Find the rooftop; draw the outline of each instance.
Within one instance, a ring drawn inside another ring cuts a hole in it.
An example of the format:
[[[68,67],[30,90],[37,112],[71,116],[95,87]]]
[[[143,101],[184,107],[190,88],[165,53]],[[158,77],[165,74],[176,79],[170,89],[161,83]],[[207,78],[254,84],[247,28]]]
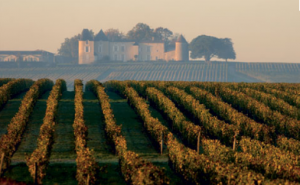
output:
[[[102,28],[96,36],[95,36],[94,40],[97,41],[108,41],[108,39],[102,30]]]
[[[15,55],[19,54],[22,55],[36,54],[40,54],[55,55],[52,53],[47,51],[41,50],[36,50],[32,51],[0,51],[0,54]]]
[[[187,43],[186,39],[181,35],[180,35],[177,40],[176,42]]]

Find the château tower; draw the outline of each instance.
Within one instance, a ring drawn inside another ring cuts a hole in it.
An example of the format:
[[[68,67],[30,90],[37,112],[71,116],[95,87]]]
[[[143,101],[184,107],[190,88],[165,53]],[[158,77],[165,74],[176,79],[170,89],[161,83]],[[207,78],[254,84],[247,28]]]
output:
[[[175,61],[188,61],[189,59],[189,55],[188,44],[184,37],[181,35],[180,35],[177,40],[175,44]]]
[[[94,56],[94,43],[93,38],[88,29],[84,29],[82,32],[82,34],[78,44],[78,52],[79,56],[78,61],[79,59],[79,64],[88,64],[93,63],[95,59]]]

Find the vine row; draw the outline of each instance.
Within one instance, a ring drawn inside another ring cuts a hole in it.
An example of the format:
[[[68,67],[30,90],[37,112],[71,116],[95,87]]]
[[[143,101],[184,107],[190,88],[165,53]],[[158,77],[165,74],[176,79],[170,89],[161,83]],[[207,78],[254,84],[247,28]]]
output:
[[[40,130],[39,136],[37,142],[37,148],[33,152],[26,160],[27,165],[30,173],[33,178],[38,178],[34,180],[39,184],[42,184],[42,180],[46,174],[46,170],[48,166],[50,157],[51,149],[53,142],[54,126],[55,126],[58,103],[62,95],[62,92],[66,90],[66,83],[63,79],[58,79],[52,89],[48,98],[47,102],[47,106],[45,116],[43,120],[43,124],[41,125]]]
[[[165,91],[169,97],[181,107],[183,107],[187,112],[191,113],[194,118],[198,120],[198,121],[206,130],[208,135],[212,138],[221,140],[225,145],[229,145],[232,146],[233,144],[234,139],[239,133],[239,129],[236,125],[232,125],[225,123],[225,122],[218,119],[209,113],[209,110],[202,104],[191,95],[188,94],[184,92],[184,91],[174,87],[168,87]]]
[[[106,126],[105,130],[109,140],[114,146],[116,152],[119,157],[120,164],[122,173],[126,181],[131,184],[168,184],[169,180],[165,175],[163,170],[155,166],[151,163],[142,159],[135,153],[131,151],[127,151],[127,146],[125,138],[121,134],[121,126],[117,126],[114,117],[109,101],[109,98],[105,92],[104,87],[99,82],[95,80],[90,80],[86,85],[86,89],[92,91],[98,98],[101,106],[105,121]]]
[[[240,131],[240,135],[248,136],[255,139],[262,141],[266,143],[273,143],[276,136],[275,129],[274,127],[270,127],[263,124],[258,123],[243,114],[239,112],[228,104],[222,101],[222,99],[216,97],[210,93],[206,91],[196,87],[187,88],[187,92],[191,94],[202,103],[216,115],[224,120],[229,123],[237,126]]]
[[[300,155],[300,141],[280,135],[278,136],[276,135],[274,127],[270,127],[266,125],[258,123],[243,114],[239,112],[221,99],[206,91],[202,89],[195,87],[190,87],[186,89],[190,93],[204,104],[217,115],[229,123],[239,125],[240,129],[240,134],[246,136],[250,137],[257,140],[262,141],[265,143],[273,144],[281,149],[286,151],[290,151],[297,155]]]
[[[239,91],[253,98],[269,107],[270,107],[271,110],[280,112],[282,114],[298,120],[300,119],[300,109],[294,106],[292,106],[283,100],[274,96],[270,94],[265,93],[260,91],[248,88],[240,88]]]
[[[297,156],[293,155],[288,152],[283,152],[279,149],[275,147],[268,145],[264,145],[264,143],[248,140],[250,138],[244,137],[237,143],[237,147],[243,148],[254,143],[258,146],[261,146],[259,151],[264,152],[262,155],[258,156],[256,155],[257,151],[253,150],[238,152],[236,152],[230,148],[223,145],[217,140],[211,140],[201,137],[201,144],[202,150],[206,156],[210,156],[211,160],[222,161],[228,163],[235,163],[236,166],[242,167],[246,167],[259,173],[263,174],[266,178],[273,179],[279,178],[286,179],[294,181],[300,181],[299,175],[300,171],[298,166],[299,165],[290,161],[288,164],[286,161],[291,159],[298,160]],[[146,90],[147,97],[150,99],[156,98],[154,99],[160,103],[156,105],[161,109],[168,109],[168,112],[174,112],[169,115],[177,116],[175,115],[182,115],[182,119],[186,119],[178,109],[177,109],[173,103],[159,91],[152,87],[148,87]],[[176,93],[178,89],[174,87],[168,87],[166,91],[171,94],[173,89]],[[267,154],[273,151],[273,154]],[[280,158],[281,160],[276,159]],[[247,143],[248,145],[244,144]]]
[[[288,117],[281,114],[277,111],[273,111],[262,103],[248,96],[241,92],[235,91],[232,90],[219,84],[218,85],[199,83],[198,86],[209,91],[215,95],[221,97],[225,102],[230,103],[233,107],[247,115],[251,116],[254,120],[265,123],[269,126],[274,126],[277,134],[282,134],[288,137],[294,138],[298,140],[300,139],[300,121]]]
[[[32,80],[26,79],[18,79],[16,80],[12,80],[0,87],[0,109],[2,108],[5,103],[7,103],[7,102],[11,97],[16,95],[30,88],[30,86],[34,83]]]
[[[14,79],[10,78],[0,78],[0,87],[5,84]]]
[[[201,134],[203,137],[203,133],[202,133],[204,129],[197,125],[189,121],[187,121],[186,117],[178,110],[173,102],[169,99],[161,92],[153,87],[150,87],[146,89],[145,97],[146,95],[150,101],[155,104],[155,108],[156,106],[172,123],[172,127],[175,131],[179,132],[181,137],[183,138],[187,145],[194,149],[196,149],[199,153],[199,145]]]
[[[300,96],[295,94],[296,93],[290,93],[286,92],[286,90],[281,88],[280,90],[272,88],[273,87],[267,84],[249,84],[241,83],[234,86],[236,88],[249,88],[261,91],[265,93],[270,94],[276,97],[277,98],[281,99],[293,106],[295,106],[298,108],[300,108]],[[232,85],[229,85],[229,87],[232,87]]]
[[[40,96],[45,92],[51,90],[53,83],[51,80],[47,79],[40,79],[34,83],[24,97],[19,108],[19,110],[10,122],[7,128],[7,133],[1,137],[0,142],[0,154],[4,153],[4,159],[2,169],[2,171],[8,168],[11,162],[11,158],[16,150],[18,145],[22,139],[22,135],[29,119],[29,117],[32,112],[34,106],[39,97]]]
[[[75,138],[75,147],[77,156],[76,160],[77,166],[76,178],[78,182],[79,185],[89,184],[90,183],[94,184],[96,181],[96,174],[98,166],[93,156],[92,155],[91,150],[86,146],[87,128],[84,122],[83,101],[83,85],[81,80],[76,79],[74,82],[75,97],[74,101],[75,107],[75,116],[73,125]]]
[[[168,135],[165,139],[168,150],[169,158],[176,172],[182,175],[184,179],[194,184],[207,183],[236,183],[241,182],[259,183],[264,181],[264,177],[260,173],[251,172],[245,169],[242,169],[231,164],[227,164],[221,161],[222,155],[219,153],[213,157],[200,154],[194,150],[187,148],[178,142],[171,132],[165,129],[164,133]],[[140,117],[144,120],[144,124],[151,136],[159,143],[161,138],[156,137],[162,131],[150,129],[152,128],[146,125],[152,123],[147,123],[148,117],[153,118],[150,113],[147,105],[144,99],[143,99],[130,87],[126,87],[126,84],[121,82],[114,82],[116,88],[124,92],[128,99],[129,103],[133,106]],[[208,148],[213,142],[205,144],[202,142],[206,147],[202,148],[208,152],[207,146]],[[155,124],[159,125],[163,126],[158,120]],[[211,140],[201,139],[204,141],[213,141]],[[154,90],[149,88],[145,90],[150,92],[149,89]],[[216,162],[214,160],[217,158]]]

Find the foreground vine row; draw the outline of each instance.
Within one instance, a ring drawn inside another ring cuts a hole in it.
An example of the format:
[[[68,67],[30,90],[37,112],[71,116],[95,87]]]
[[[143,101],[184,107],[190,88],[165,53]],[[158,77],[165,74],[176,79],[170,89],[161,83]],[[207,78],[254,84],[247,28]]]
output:
[[[298,129],[298,121],[295,116],[298,113],[283,114],[291,103],[286,100],[292,91],[297,91],[298,87],[280,85],[280,90],[276,90],[273,85],[192,82],[164,82],[110,81],[105,83],[105,89],[100,82],[93,80],[86,83],[86,91],[92,91],[99,101],[105,124],[105,134],[108,140],[107,144],[112,146],[113,152],[118,156],[121,172],[127,184],[169,184],[170,182],[164,170],[143,159],[135,153],[127,150],[127,142],[122,133],[122,126],[116,123],[106,90],[115,92],[126,98],[129,104],[143,122],[146,131],[157,151],[168,155],[170,168],[188,184],[296,184],[300,182],[300,145]],[[7,134],[3,135],[0,141],[0,155],[4,153],[4,173],[10,165],[12,157],[18,147],[35,103],[40,95],[52,88],[48,99],[46,112],[37,142],[37,147],[31,155],[26,158],[30,174],[40,185],[45,177],[50,157],[59,99],[67,84],[62,80],[57,80],[55,86],[50,80],[46,90],[47,80],[43,79],[36,82],[22,79],[5,79],[0,89],[0,99],[3,105],[12,97],[31,87],[21,103],[20,109],[9,125]],[[74,130],[77,168],[76,177],[78,184],[94,184],[102,183],[102,178],[98,178],[99,167],[91,151],[87,146],[87,128],[84,122],[82,80],[76,80],[74,84],[75,88],[75,117],[73,126]],[[150,106],[162,114],[168,125],[164,125],[155,117],[156,113],[149,110]],[[275,91],[284,95],[280,97],[274,94]],[[6,92],[12,92],[11,96],[6,96]],[[282,120],[274,120],[280,116]],[[38,82],[44,80],[43,84]],[[293,105],[295,111],[297,106]],[[273,115],[278,116],[272,119]],[[277,109],[278,105],[283,105]]]
[[[34,83],[24,97],[19,108],[19,110],[16,114],[12,119],[7,128],[7,134],[3,135],[0,140],[0,154],[4,153],[4,160],[2,168],[4,170],[8,168],[11,162],[11,158],[16,150],[17,146],[20,142],[22,138],[22,135],[24,131],[30,115],[32,112],[34,106],[39,97],[40,96],[45,92],[51,90],[52,86],[53,86],[53,82],[47,79],[40,79]]]
[[[223,155],[215,153],[214,157],[208,157],[202,154],[198,154],[196,151],[185,147],[181,144],[175,138],[172,133],[165,129],[155,129],[158,128],[165,128],[158,120],[154,123],[155,122],[147,122],[152,119],[155,120],[152,116],[145,101],[141,98],[138,95],[132,88],[128,87],[123,82],[117,82],[113,81],[105,84],[109,87],[117,89],[121,93],[123,92],[128,98],[128,100],[135,109],[139,116],[143,119],[145,127],[154,140],[158,143],[162,140],[159,136],[162,132],[168,137],[163,137],[166,141],[167,146],[170,160],[173,165],[173,168],[180,174],[188,181],[196,184],[203,183],[234,183],[257,183],[259,184],[265,180],[261,174],[242,169],[238,167],[231,164],[227,164],[217,159]],[[205,140],[207,147],[213,143],[213,141],[209,142],[211,140]],[[278,180],[276,181],[285,182],[284,180]],[[271,181],[266,181],[267,183]]]
[[[74,130],[75,142],[75,148],[77,156],[76,161],[77,169],[76,174],[76,178],[78,182],[79,185],[83,185],[91,183],[94,184],[96,181],[96,176],[98,165],[95,160],[95,159],[92,155],[91,150],[86,146],[87,144],[87,130],[88,130],[84,122],[83,99],[83,85],[81,80],[76,79],[74,82],[75,97],[74,101],[75,107],[75,116],[73,126]]]
[[[28,79],[16,79],[18,80],[13,80],[6,83],[2,86],[0,88],[0,111],[4,104],[6,104],[9,99],[18,94],[28,89],[34,83],[32,80]]]
[[[274,96],[278,99],[281,99],[285,101],[290,104],[290,105],[295,106],[298,108],[300,108],[300,96],[296,93],[289,93],[289,90],[285,88],[284,87],[284,86],[279,89],[277,89],[277,88],[264,83],[252,84],[241,83],[237,84],[230,84],[229,82],[228,86],[230,87],[234,87],[235,89],[244,88],[249,88],[257,90]],[[277,103],[275,102],[271,100],[273,103]],[[279,107],[281,107],[280,104]],[[285,111],[284,109],[283,111]]]
[[[233,108],[228,104],[207,91],[196,87],[188,87],[187,90],[190,93],[204,104],[213,112],[219,117],[220,117],[229,123],[239,125],[241,135],[248,136],[254,139],[261,141],[265,143],[273,144],[284,150],[293,152],[294,154],[299,155],[300,153],[300,142],[297,140],[291,138],[287,138],[282,135],[277,136],[275,132],[275,127],[270,127],[266,125],[258,123],[250,118],[246,116],[242,113]]]
[[[289,116],[292,118],[300,120],[300,111],[297,107],[293,106],[292,106],[283,100],[274,96],[270,94],[265,93],[260,91],[249,88],[238,88],[237,90],[253,98],[269,107],[271,110],[280,112],[280,113],[284,115]],[[235,89],[235,88],[233,89],[234,91]]]
[[[286,116],[284,116],[277,111],[273,111],[262,103],[248,96],[241,92],[235,91],[223,86],[219,85],[201,83],[200,82],[198,86],[209,91],[215,95],[219,96],[225,101],[230,104],[235,108],[240,111],[251,116],[255,120],[262,122],[270,126],[274,126],[276,130],[276,133],[285,135],[285,136],[294,138],[298,140],[300,139],[300,121],[294,119]]]
[[[162,169],[155,166],[151,163],[142,159],[136,153],[127,150],[127,146],[126,141],[124,137],[121,133],[121,126],[117,126],[115,122],[113,112],[110,105],[108,97],[104,90],[104,88],[98,81],[92,80],[87,83],[86,89],[92,91],[98,98],[101,106],[105,121],[106,126],[105,130],[109,140],[113,145],[118,156],[119,156],[121,168],[122,173],[126,181],[131,184],[169,184],[169,179],[165,175]]]
[[[8,78],[0,78],[0,87],[5,84],[14,79]]]
[[[284,178],[290,180],[295,180],[299,182],[300,178],[298,175],[300,172],[297,162],[296,164],[291,161],[295,160],[299,160],[293,155],[284,159],[282,158],[289,156],[289,153],[283,153],[278,149],[274,147],[269,145],[265,145],[262,143],[254,141],[245,137],[244,136],[236,146],[239,147],[244,151],[242,152],[237,152],[221,144],[219,141],[206,139],[202,137],[201,140],[201,146],[204,153],[212,158],[212,160],[223,161],[227,163],[235,163],[237,166],[246,167],[253,170],[263,174],[267,178],[273,179],[280,178]],[[169,118],[173,121],[173,124],[178,121],[187,120],[183,115],[170,100],[159,91],[152,87],[148,87],[146,90],[146,94],[149,99],[152,100],[158,109],[166,113]],[[185,93],[181,90],[174,87],[169,87],[165,90],[168,94],[177,93],[177,97],[185,97]],[[243,149],[254,144],[257,146],[261,146],[258,151],[250,150]],[[269,157],[263,157],[271,152],[275,153]],[[256,155],[257,151],[264,152],[259,156]],[[138,83],[133,85],[139,89],[140,89]],[[287,160],[290,160],[290,163],[287,163]],[[201,133],[205,135],[205,132]],[[284,160],[278,160],[280,158]]]
[[[55,81],[56,82],[51,91],[47,101],[47,107],[44,119],[43,118],[43,123],[40,128],[39,136],[37,142],[37,148],[33,152],[27,159],[27,164],[30,173],[33,178],[38,178],[34,180],[39,184],[42,184],[42,180],[46,174],[46,170],[48,166],[51,152],[51,148],[54,141],[53,142],[54,127],[56,123],[56,119],[58,103],[62,95],[62,92],[66,90],[66,82],[60,79]]]

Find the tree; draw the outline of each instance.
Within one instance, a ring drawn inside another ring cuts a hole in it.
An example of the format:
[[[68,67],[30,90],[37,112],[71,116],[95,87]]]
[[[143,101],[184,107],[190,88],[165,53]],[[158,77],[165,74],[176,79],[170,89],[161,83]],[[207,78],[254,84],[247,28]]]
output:
[[[78,40],[81,40],[82,38],[82,34],[84,32],[86,38],[86,31],[82,31],[82,33],[77,35],[74,36],[70,38],[65,38],[65,40],[61,45],[61,46],[58,50],[58,54],[62,56],[76,58],[78,57]],[[88,38],[93,37],[94,34],[92,30],[87,30],[91,33],[88,35],[87,36]]]
[[[104,32],[109,41],[121,41],[125,39],[125,35],[117,29],[109,28],[111,29],[109,29]]]
[[[175,47],[175,44],[180,35],[179,33],[174,33],[174,34],[170,36],[169,41],[170,42],[167,44],[172,45]]]
[[[80,39],[81,35],[79,34],[77,35],[76,35],[71,38],[65,38],[65,40],[61,45],[61,46],[58,50],[58,54],[62,56],[71,57],[76,58],[74,57],[78,57],[78,40]]]
[[[219,51],[218,54],[218,58],[225,59],[226,63],[228,59],[236,59],[236,54],[233,48],[233,44],[229,38],[223,38],[225,39],[220,39],[220,43],[219,47],[220,47],[218,51]]]
[[[158,40],[163,41],[168,43],[170,39],[170,38],[173,34],[173,32],[166,28],[160,27],[159,27],[155,29],[154,32],[155,36],[155,40]]]
[[[133,40],[137,42],[148,40],[152,40],[152,39],[155,35],[153,29],[151,29],[147,24],[141,23],[139,23],[134,27],[127,33],[127,37],[129,40]]]
[[[227,38],[223,39],[216,38],[211,36],[202,35],[193,39],[189,46],[190,48],[191,54],[191,58],[195,59],[196,58],[200,58],[204,57],[206,62],[209,62],[212,57],[224,58],[227,62],[227,59],[235,59],[235,53],[233,49],[231,40]]]

